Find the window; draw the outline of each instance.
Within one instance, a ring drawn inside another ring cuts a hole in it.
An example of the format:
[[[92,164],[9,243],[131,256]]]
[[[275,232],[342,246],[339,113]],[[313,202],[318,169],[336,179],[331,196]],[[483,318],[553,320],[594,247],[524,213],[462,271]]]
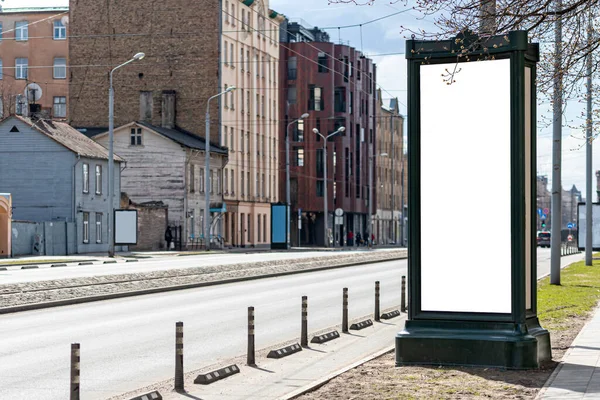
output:
[[[224,97],[223,95],[224,101],[224,107],[227,108],[228,108],[227,94],[226,93]],[[228,86],[226,83],[224,86],[224,90],[226,91],[228,87]]]
[[[324,111],[324,100],[322,94],[323,88],[319,87],[311,86],[309,88],[310,94],[308,108],[309,110],[320,111]]]
[[[267,241],[267,227],[266,214],[263,214],[263,235],[264,241]]]
[[[288,94],[287,98],[288,104],[296,104],[297,96],[297,88],[292,86],[288,88]]]
[[[246,10],[242,9],[242,30],[246,30],[246,18],[245,11]]]
[[[327,68],[328,63],[328,59],[327,54],[323,52],[319,52],[318,55],[318,71],[319,73],[323,73],[328,72],[328,66]]]
[[[83,243],[85,244],[89,243],[89,212],[83,212]]]
[[[223,146],[226,147],[227,147],[227,144],[228,130],[227,126],[224,126],[222,138],[223,140]]]
[[[323,197],[324,195],[324,184],[323,180],[318,180],[316,183],[316,193],[317,197]]]
[[[234,173],[233,168],[230,172],[230,185],[231,191],[230,191],[232,195],[234,194],[235,182]]]
[[[264,94],[261,98],[261,108],[262,116],[264,119],[266,114],[265,103],[265,98]]]
[[[242,72],[244,71],[244,52],[243,47],[240,47],[240,64]]]
[[[15,40],[20,41],[24,41],[28,40],[28,22],[26,21],[20,21],[15,23]]]
[[[337,112],[346,112],[346,92],[344,87],[336,87],[334,91],[334,111]]]
[[[289,57],[288,61],[288,65],[287,74],[288,75],[287,79],[289,80],[293,80],[297,79],[297,57],[293,56],[295,57]]]
[[[244,111],[244,90],[242,89],[240,90],[241,102],[241,113],[245,112]]]
[[[53,73],[53,78],[56,79],[66,79],[66,58],[54,58]]]
[[[233,69],[234,66],[233,58],[234,56],[234,45],[232,42],[230,45],[230,64]]]
[[[95,193],[99,195],[102,193],[102,166],[100,165],[96,165],[95,168]]]
[[[240,174],[241,191],[241,195],[244,196],[245,194],[245,176],[244,171],[241,171]]]
[[[230,150],[234,151],[234,129],[232,126],[230,129],[230,138],[229,142]]]
[[[96,213],[96,243],[102,243],[102,213]]]
[[[190,193],[194,193],[195,191],[195,170],[196,168],[194,164],[190,164],[189,169],[189,191]]]
[[[302,147],[294,147],[294,151],[296,152],[296,166],[301,167],[305,166],[304,165],[304,148]]]
[[[65,40],[66,38],[66,28],[64,24],[59,20],[57,20],[53,22],[54,27],[53,32],[53,39],[56,40]]]
[[[260,103],[260,95],[258,94],[256,94],[256,99],[255,106],[256,116],[259,117],[260,115],[260,107],[259,109]]]
[[[229,22],[229,17],[228,13],[229,9],[229,3],[227,0],[225,3],[225,10],[224,14],[225,22]]]
[[[234,110],[235,110],[234,103],[234,91],[231,91],[230,94],[231,109]]]
[[[84,162],[82,166],[83,182],[83,193],[89,193],[89,164],[85,163]]]
[[[303,142],[304,140],[304,120],[300,120],[295,124],[294,135],[293,140],[297,142]]]
[[[261,227],[261,216],[259,213],[257,216],[257,242],[261,242],[261,232],[262,234]]]
[[[227,65],[228,65],[228,42],[226,41],[225,40],[223,49],[224,53],[224,55],[223,60],[224,58],[224,64]]]
[[[200,168],[199,171],[199,180],[198,189],[200,193],[204,193],[204,183],[205,177],[204,168]]]
[[[59,118],[65,118],[66,116],[66,96],[54,96],[53,99],[53,116]]]
[[[350,98],[349,99],[348,110],[349,114],[353,114],[353,92],[350,92],[349,94]]]
[[[231,22],[232,26],[235,26],[236,24],[236,17],[235,10],[235,6],[232,2],[231,7]]]
[[[142,144],[142,129],[140,128],[131,128],[130,137],[130,145],[133,146],[141,146]]]
[[[210,172],[210,194],[214,194],[215,191],[216,181],[215,171],[211,169]]]
[[[27,79],[28,73],[28,59],[26,58],[16,58],[15,65],[16,66],[15,77],[17,79]]]
[[[228,170],[226,169],[224,170],[223,179],[223,189],[226,194],[229,188],[228,181],[229,174],[228,176]]]
[[[316,173],[318,178],[322,178],[324,173],[324,167],[323,158],[324,152],[323,154],[323,149],[317,149],[316,152],[316,160],[315,158],[316,164]]]
[[[250,52],[248,49],[246,52],[246,58],[247,72],[250,73],[250,61],[251,63],[250,56]]]
[[[250,107],[250,92],[248,89],[246,99],[247,112],[249,115],[251,110]]]

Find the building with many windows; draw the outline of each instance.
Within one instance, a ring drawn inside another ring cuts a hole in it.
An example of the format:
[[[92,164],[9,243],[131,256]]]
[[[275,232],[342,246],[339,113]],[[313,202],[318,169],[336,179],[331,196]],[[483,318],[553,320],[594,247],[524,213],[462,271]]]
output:
[[[221,171],[224,206],[210,216],[213,220],[218,218],[225,245],[238,246],[267,246],[270,242],[270,203],[277,201],[278,98],[276,94],[278,85],[279,23],[282,18],[270,9],[268,0],[170,0],[156,3],[139,0],[103,3],[91,0],[72,0],[70,29],[73,36],[69,41],[71,66],[86,66],[71,69],[70,120],[73,126],[84,130],[90,135],[107,130],[109,71],[129,59],[138,52],[145,52],[145,59],[130,64],[114,73],[115,103],[115,126],[124,126],[134,121],[141,121],[160,128],[165,115],[162,98],[164,92],[173,92],[175,96],[173,129],[204,138],[207,102],[211,98],[209,105],[210,146],[227,147],[228,162]],[[183,214],[187,235],[204,235],[190,218],[204,214],[204,204],[201,200],[196,207],[189,203]],[[186,177],[187,192],[201,184],[201,176],[197,172]],[[232,86],[238,89],[225,95],[214,97]],[[147,189],[149,197],[159,188],[151,185]],[[222,158],[221,154],[211,156],[211,165]],[[205,159],[203,150],[197,150],[201,159]],[[131,194],[132,201],[141,201]]]
[[[305,113],[309,113],[308,119],[290,126],[291,170],[291,244],[324,245],[343,244],[350,231],[364,235],[367,231],[367,220],[369,196],[369,167],[371,158],[374,172],[378,165],[376,136],[377,125],[375,119],[377,113],[376,68],[374,63],[352,47],[320,40],[327,40],[328,36],[317,29],[302,29],[287,22],[287,35],[282,35],[280,55],[280,101],[283,105],[280,110],[280,154],[285,155],[285,138],[287,125]],[[285,162],[280,160],[280,181],[284,183],[279,186],[280,199],[285,199]],[[312,129],[316,129],[324,136],[331,134],[343,126],[344,132],[332,137],[325,143]],[[341,224],[334,224],[333,211],[339,208],[343,210]],[[324,194],[327,190],[327,216],[324,212]],[[327,218],[329,231],[326,236],[324,228],[325,217]],[[327,152],[327,168],[324,168],[324,152]],[[301,218],[301,230],[298,225],[298,213]],[[378,191],[373,186],[373,199]],[[372,212],[376,210],[374,202]]]
[[[0,115],[16,114],[26,116],[36,111],[47,118],[63,119],[67,117],[68,80],[67,75],[68,49],[67,36],[69,11],[67,7],[29,7],[27,8],[0,8]]]

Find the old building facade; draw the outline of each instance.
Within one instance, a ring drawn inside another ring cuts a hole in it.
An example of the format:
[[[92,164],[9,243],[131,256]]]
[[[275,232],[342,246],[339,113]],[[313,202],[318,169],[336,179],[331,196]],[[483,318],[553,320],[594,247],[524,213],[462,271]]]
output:
[[[398,99],[391,99],[388,104],[384,104],[380,90],[378,90],[377,127],[376,145],[378,158],[375,179],[375,187],[378,193],[374,229],[375,237],[378,244],[400,243],[402,234],[401,233],[403,226],[401,211],[407,204],[402,200],[406,186],[403,176],[404,172],[403,131],[404,118],[399,114]]]
[[[189,133],[205,137],[205,111],[208,99],[233,86],[239,89],[209,101],[210,144],[228,147],[230,162],[223,170],[223,193],[228,211],[223,220],[223,233],[226,244],[236,246],[266,246],[270,236],[270,203],[277,200],[277,99],[278,31],[279,16],[269,8],[267,0],[202,0],[169,0],[158,3],[135,0],[121,2],[112,0],[103,4],[90,0],[71,0],[70,5],[72,38],[69,43],[72,65],[86,65],[90,67],[71,69],[70,121],[77,128],[106,127],[108,110],[108,74],[112,68],[128,60],[137,52],[145,52],[145,58],[114,73],[115,101],[115,126],[121,126],[138,119],[140,101],[145,101],[151,125],[160,126],[163,118],[160,93],[173,90],[177,97],[175,126]],[[195,174],[195,185],[200,185],[199,176]],[[95,15],[91,22],[87,15]]]
[[[280,154],[285,155],[285,138],[287,124],[308,112],[310,117],[290,128],[291,168],[291,240],[293,244],[324,245],[342,245],[349,232],[365,234],[367,230],[367,219],[369,195],[369,157],[378,153],[376,140],[377,126],[375,119],[377,103],[376,80],[376,68],[373,62],[352,47],[319,40],[327,40],[327,35],[317,30],[297,29],[297,36],[288,35],[289,42],[281,43],[280,60],[280,101],[283,105],[280,110]],[[327,176],[324,176],[324,141],[312,129],[316,129],[326,137],[341,127],[346,127],[344,132],[330,138],[327,142]],[[333,211],[339,208],[343,210],[342,224],[334,225]],[[283,156],[279,169],[280,182],[285,182],[285,164]],[[328,215],[324,216],[324,194],[327,190]],[[281,184],[279,192],[280,198],[285,200],[285,185]],[[328,239],[324,231],[324,218],[328,219]],[[373,172],[377,169],[379,159],[373,157]],[[298,211],[301,216],[301,229],[298,230]],[[378,192],[373,188],[373,198]]]
[[[67,74],[68,52],[67,34],[68,30],[68,7],[28,7],[26,8],[0,8],[0,117],[15,114],[29,116],[31,111],[41,112],[45,118],[63,119],[67,117],[67,102],[69,83]]]

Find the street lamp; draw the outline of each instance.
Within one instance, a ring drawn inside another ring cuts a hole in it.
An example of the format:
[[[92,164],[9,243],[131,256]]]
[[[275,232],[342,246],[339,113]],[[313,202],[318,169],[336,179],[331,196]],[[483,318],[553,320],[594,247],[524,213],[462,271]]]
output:
[[[107,218],[108,246],[108,254],[110,257],[114,257],[114,248],[113,221],[114,205],[113,207],[114,185],[114,151],[113,147],[114,135],[114,100],[113,77],[114,71],[134,61],[142,60],[146,54],[142,52],[138,52],[129,60],[112,69],[109,76],[109,142],[108,165],[108,213]]]
[[[228,93],[236,89],[236,86],[230,86],[225,90],[209,98],[207,101],[205,120],[205,176],[204,180],[205,190],[204,188],[205,196],[204,223],[204,239],[206,251],[210,250],[210,191],[211,185],[209,185],[210,179],[210,120],[209,105],[211,100],[215,98]]]
[[[344,132],[346,128],[342,126],[332,133],[327,136],[322,135],[317,128],[313,128],[313,132],[317,134],[322,137],[324,142],[323,147],[324,173],[324,243],[325,247],[328,247],[328,203],[327,199],[328,195],[327,186],[327,140],[331,137],[335,135],[340,132]]]
[[[373,178],[373,159],[376,157],[387,157],[389,153],[382,153],[375,155],[370,154],[372,151],[372,145],[369,145],[369,188],[368,211],[368,227],[367,231],[368,237],[366,238],[368,243],[372,246],[372,208],[373,198],[372,194]]]
[[[285,142],[286,148],[286,195],[287,217],[287,224],[286,222],[287,230],[287,248],[291,248],[290,233],[291,213],[290,178],[290,168],[289,131],[290,126],[304,119],[309,117],[309,113],[303,113],[301,117],[291,122],[287,125],[286,132],[286,138]]]

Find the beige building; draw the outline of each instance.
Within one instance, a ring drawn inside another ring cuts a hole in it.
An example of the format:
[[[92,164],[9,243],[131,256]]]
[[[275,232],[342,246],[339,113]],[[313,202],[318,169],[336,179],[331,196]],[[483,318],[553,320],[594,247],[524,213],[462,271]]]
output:
[[[67,118],[67,100],[69,83],[67,77],[68,47],[67,39],[68,23],[68,7],[60,7],[0,8],[0,117],[10,114],[29,115],[31,111],[42,112],[44,116],[59,119]]]
[[[376,214],[374,218],[374,233],[376,241],[380,244],[400,243],[403,238],[402,230],[406,231],[406,226],[402,222],[402,205],[407,206],[406,201],[401,201],[402,197],[406,198],[406,181],[402,175],[406,175],[406,171],[403,167],[406,161],[403,152],[403,130],[404,118],[399,114],[398,99],[390,99],[389,105],[385,105],[381,97],[381,90],[378,90],[378,98],[379,104],[377,117],[377,131],[375,152],[377,159],[374,179],[377,192],[376,201]]]
[[[224,89],[234,85],[237,89],[221,102],[222,128],[221,145],[229,148],[229,161],[223,172],[224,199],[227,209],[224,219],[224,237],[227,244],[234,246],[257,246],[270,244],[270,203],[278,201],[278,150],[278,94],[279,24],[284,19],[268,8],[268,1],[241,1],[223,0],[222,40],[222,76]]]

